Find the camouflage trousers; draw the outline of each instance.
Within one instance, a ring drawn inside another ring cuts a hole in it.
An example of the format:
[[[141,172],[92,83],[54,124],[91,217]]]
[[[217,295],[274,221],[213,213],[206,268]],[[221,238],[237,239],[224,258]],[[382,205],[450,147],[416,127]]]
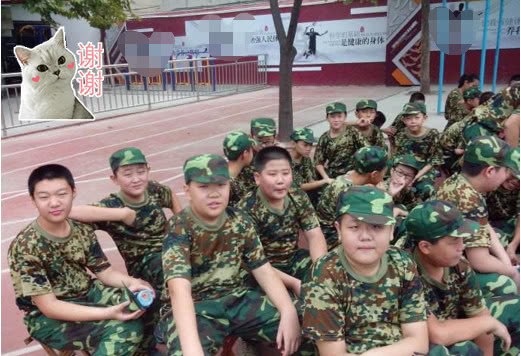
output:
[[[268,298],[258,289],[247,289],[216,299],[198,301],[194,303],[198,332],[205,355],[215,355],[221,347],[226,336],[237,336],[247,341],[272,342],[276,340],[280,318],[279,313]],[[183,355],[175,323],[170,305],[162,307],[162,317],[159,324],[159,331],[166,341],[169,356]]]
[[[328,251],[330,251],[337,247],[340,243],[338,236],[337,229],[333,226],[320,225],[321,229],[324,235],[326,242]]]
[[[430,345],[428,355],[431,356],[481,356],[484,354],[481,350],[474,342],[470,341],[463,341],[453,345],[447,346],[432,344]]]
[[[512,295],[517,296],[517,287],[514,281],[509,277],[495,273],[476,273],[476,277],[478,281],[484,298],[487,299],[508,295]]]
[[[35,339],[53,348],[61,350],[88,350],[93,356],[122,355],[138,355],[138,348],[141,341],[143,328],[141,319],[128,321],[108,320],[77,322],[62,321],[48,318],[42,314],[38,309],[27,314],[23,319],[30,335]],[[109,306],[118,304],[126,300],[121,289],[104,286],[100,281],[94,281],[85,297],[64,299],[64,301],[91,306]]]
[[[509,294],[511,295],[505,295],[498,297],[486,298],[485,300],[488,308],[492,316],[493,316],[507,327],[512,340],[511,347],[507,352],[502,352],[501,347],[500,340],[496,338],[494,349],[494,355],[519,355],[520,333],[520,300],[518,295]]]
[[[150,350],[155,350],[156,343],[156,339],[154,335],[154,331],[160,319],[160,309],[161,305],[159,299],[165,287],[162,266],[162,256],[161,252],[145,254],[139,262],[129,263],[127,266],[128,274],[134,277],[142,279],[150,283],[156,292],[156,298],[142,318],[144,331],[143,334],[143,340],[139,350],[146,352]]]
[[[293,256],[291,262],[287,265],[281,265],[273,263],[272,266],[279,270],[300,280],[304,278],[311,267],[312,263],[311,258],[309,254],[309,250],[305,249],[298,249]]]
[[[512,241],[515,229],[516,223],[516,217],[512,217],[512,218],[507,220],[491,221],[490,222],[498,236],[499,239],[502,245],[505,247]]]

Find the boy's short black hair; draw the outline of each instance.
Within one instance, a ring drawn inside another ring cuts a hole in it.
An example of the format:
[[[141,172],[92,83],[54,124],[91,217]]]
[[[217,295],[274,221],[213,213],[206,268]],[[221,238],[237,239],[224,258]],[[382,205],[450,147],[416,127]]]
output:
[[[291,165],[292,160],[290,154],[286,149],[276,146],[266,147],[261,149],[256,155],[253,164],[256,171],[260,173],[265,167],[267,163],[273,160],[278,160],[282,159],[287,161]]]
[[[57,164],[48,164],[39,167],[33,170],[30,175],[28,179],[28,188],[30,196],[34,198],[34,193],[36,184],[44,180],[65,179],[73,191],[75,189],[75,185],[73,176],[69,169],[64,166]]]
[[[373,124],[379,128],[381,128],[386,121],[386,117],[385,116],[381,111],[377,111],[376,114],[374,121],[373,119]]]
[[[458,84],[458,88],[461,88],[464,84],[466,82],[472,82],[476,80],[479,80],[479,76],[475,74],[463,74],[460,78]]]
[[[418,91],[411,93],[411,95],[409,101],[409,103],[412,103],[418,101],[425,101],[425,97],[424,94]]]
[[[484,164],[478,164],[464,161],[461,170],[462,173],[469,177],[475,177],[479,175],[483,170],[489,167],[488,165]]]
[[[518,74],[514,74],[516,75],[512,75],[509,81],[509,85],[512,85],[512,82],[520,82],[520,75]]]
[[[485,103],[487,101],[493,96],[495,95],[495,93],[491,91],[486,91],[481,94],[479,100],[479,105],[481,105]]]

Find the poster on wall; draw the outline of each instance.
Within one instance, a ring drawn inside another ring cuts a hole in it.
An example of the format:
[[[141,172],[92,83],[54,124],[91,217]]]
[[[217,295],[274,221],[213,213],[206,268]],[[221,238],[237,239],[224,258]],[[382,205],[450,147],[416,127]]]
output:
[[[294,63],[296,65],[316,64],[385,62],[386,21],[385,17],[363,19],[305,22],[298,24],[294,43],[297,53]],[[249,56],[267,54],[267,65],[278,65],[280,60],[278,40],[271,15],[258,15],[248,23],[248,32],[236,31],[233,18],[223,18],[218,28],[223,42],[220,55]],[[207,32],[208,28],[212,27],[203,22],[207,20],[186,21],[186,38],[189,46],[203,46],[207,43],[212,42]],[[289,14],[283,14],[283,24],[287,30],[289,23]],[[222,52],[224,44],[230,46],[228,54]],[[215,51],[210,47],[210,55],[214,56]],[[213,27],[214,38],[218,38]],[[239,36],[235,36],[237,32],[241,32]]]

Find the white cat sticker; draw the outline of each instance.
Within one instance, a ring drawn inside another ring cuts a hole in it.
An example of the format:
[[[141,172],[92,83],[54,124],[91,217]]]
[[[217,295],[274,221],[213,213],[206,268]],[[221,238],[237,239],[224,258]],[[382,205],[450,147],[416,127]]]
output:
[[[63,27],[60,27],[52,38],[31,49],[23,46],[14,46],[14,53],[22,70],[21,101],[19,116],[19,121],[34,120],[93,120],[94,116],[80,101],[76,96],[73,88],[72,81],[76,73],[76,61],[72,52],[66,48]]]

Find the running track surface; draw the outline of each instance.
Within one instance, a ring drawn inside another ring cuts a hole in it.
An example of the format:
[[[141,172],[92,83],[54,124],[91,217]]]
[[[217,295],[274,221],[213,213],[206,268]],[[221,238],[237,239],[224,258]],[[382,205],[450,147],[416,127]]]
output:
[[[107,158],[115,151],[126,146],[137,146],[144,152],[151,167],[151,178],[169,186],[180,195],[181,203],[186,204],[182,191],[183,178],[182,165],[189,156],[204,153],[222,153],[222,141],[228,132],[238,130],[249,132],[249,120],[259,116],[278,117],[278,88],[272,87],[264,90],[231,96],[159,110],[102,120],[80,125],[60,128],[9,138],[2,140],[1,249],[2,261],[1,354],[10,356],[19,355],[46,355],[35,342],[27,346],[22,342],[28,334],[22,321],[23,314],[16,307],[13,289],[7,263],[7,249],[17,233],[35,218],[36,211],[29,198],[26,185],[28,176],[34,168],[47,163],[59,163],[68,167],[74,175],[77,185],[75,204],[84,204],[96,201],[115,191],[116,187],[109,179],[110,171]],[[349,86],[345,87],[297,87],[293,88],[294,127],[309,126],[323,120],[327,103],[338,100],[346,103],[350,111],[361,98],[381,99],[400,92],[403,88]],[[107,234],[99,232],[100,242],[109,259],[116,268],[124,270],[124,264],[112,241]],[[323,132],[314,132],[317,137]]]

